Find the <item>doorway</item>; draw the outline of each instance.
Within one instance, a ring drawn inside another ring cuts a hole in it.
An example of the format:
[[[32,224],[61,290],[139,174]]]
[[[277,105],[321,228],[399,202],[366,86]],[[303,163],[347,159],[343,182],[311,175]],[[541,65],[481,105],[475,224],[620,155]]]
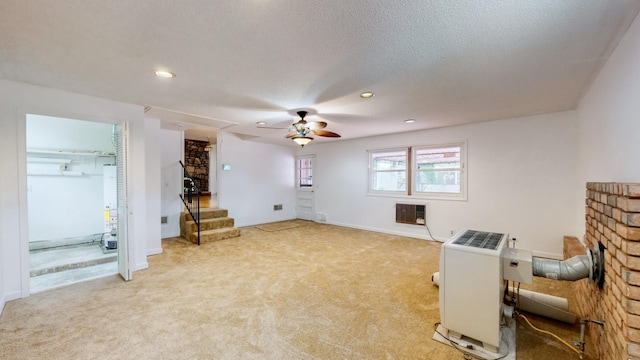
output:
[[[194,127],[184,130],[184,144],[183,161],[192,178],[198,187],[202,192],[200,199],[200,207],[205,208],[218,208],[218,191],[217,178],[218,174],[217,149],[217,135],[218,131],[216,128],[200,127]]]
[[[87,280],[118,274],[119,237],[120,233],[118,177],[119,172],[116,126],[109,124],[28,114],[26,126],[27,209],[28,221],[30,278],[30,293],[35,293]]]
[[[315,156],[313,155],[296,156],[296,202],[297,218],[314,221],[316,220],[315,205],[315,199],[313,175],[313,171]]]

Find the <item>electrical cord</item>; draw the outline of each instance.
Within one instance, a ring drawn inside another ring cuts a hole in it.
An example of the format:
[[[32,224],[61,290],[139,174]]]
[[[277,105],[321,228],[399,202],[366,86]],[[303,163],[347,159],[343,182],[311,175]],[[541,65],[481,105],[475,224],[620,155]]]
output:
[[[428,232],[428,233],[432,240],[437,241],[433,236],[431,233],[427,223],[425,219],[425,226]]]
[[[534,326],[524,315],[520,314],[518,314],[518,316],[523,318],[527,323],[530,327],[539,332],[542,333],[549,335],[553,337],[569,348],[573,351],[580,355],[580,351],[555,334],[552,333],[548,331],[540,329]]]

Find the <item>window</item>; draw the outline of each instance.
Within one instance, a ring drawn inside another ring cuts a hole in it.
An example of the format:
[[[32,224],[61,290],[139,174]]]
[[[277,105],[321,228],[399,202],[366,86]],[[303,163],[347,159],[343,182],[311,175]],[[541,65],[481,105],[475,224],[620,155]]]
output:
[[[313,156],[301,156],[297,158],[297,186],[300,188],[311,188],[313,184],[312,176],[313,166]]]
[[[435,147],[431,146],[417,147],[413,149],[414,166],[414,190],[415,194],[462,194],[462,163],[461,159],[462,145],[457,145],[444,147],[440,146]]]
[[[369,168],[370,176],[369,191],[374,192],[383,193],[387,192],[392,193],[406,193],[407,189],[407,159],[408,153],[407,149],[395,149],[390,150],[369,151]]]
[[[442,199],[451,199],[466,200],[466,174],[464,170],[465,158],[465,142],[452,144],[409,147],[401,149],[377,150],[369,150],[369,194],[401,195]]]

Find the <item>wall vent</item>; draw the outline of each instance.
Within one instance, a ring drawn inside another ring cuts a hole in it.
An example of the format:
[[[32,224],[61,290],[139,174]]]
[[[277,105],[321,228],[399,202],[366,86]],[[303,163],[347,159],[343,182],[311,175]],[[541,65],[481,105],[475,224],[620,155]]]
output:
[[[396,204],[396,223],[410,224],[417,225],[424,225],[426,222],[426,205],[422,204]]]
[[[273,208],[274,211],[282,210],[283,209],[283,205],[281,204],[276,204],[278,205],[274,205]]]

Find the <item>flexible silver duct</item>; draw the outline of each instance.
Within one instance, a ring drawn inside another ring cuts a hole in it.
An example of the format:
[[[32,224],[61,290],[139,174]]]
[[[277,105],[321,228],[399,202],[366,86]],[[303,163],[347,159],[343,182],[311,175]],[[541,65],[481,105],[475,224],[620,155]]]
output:
[[[578,255],[566,260],[557,260],[533,257],[532,261],[533,273],[534,276],[543,277],[556,280],[574,281],[589,277],[592,265],[590,256],[586,255]]]

